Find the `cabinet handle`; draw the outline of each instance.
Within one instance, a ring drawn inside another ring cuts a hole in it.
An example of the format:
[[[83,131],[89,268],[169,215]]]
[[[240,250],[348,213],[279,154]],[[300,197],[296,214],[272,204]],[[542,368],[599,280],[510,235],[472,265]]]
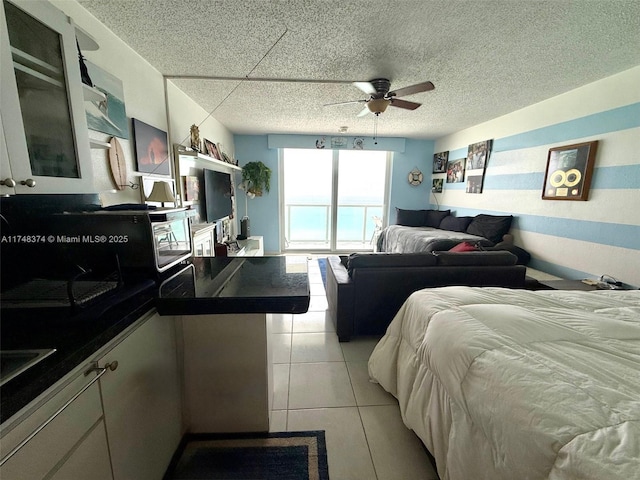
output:
[[[28,180],[23,180],[19,183],[22,185],[25,185],[30,188],[34,188],[36,185],[36,181],[32,179],[26,179]]]
[[[0,182],[0,184],[12,188],[16,186],[16,182],[14,179],[10,178],[6,178]]]
[[[81,395],[105,374],[109,370],[115,370],[117,367],[117,362],[112,362],[103,368],[93,367],[85,372],[85,376],[97,371],[97,375],[78,392],[75,394],[55,412],[22,441],[3,458],[0,461],[0,466],[2,466],[22,448],[69,406]],[[109,366],[115,363],[114,369]]]

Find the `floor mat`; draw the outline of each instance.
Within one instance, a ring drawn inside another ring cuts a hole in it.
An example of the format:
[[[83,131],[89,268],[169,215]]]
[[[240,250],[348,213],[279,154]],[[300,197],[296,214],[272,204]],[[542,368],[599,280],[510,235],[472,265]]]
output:
[[[189,435],[180,457],[166,479],[248,480],[252,479],[273,480],[329,480],[324,431],[304,431],[302,432],[282,432],[263,434],[196,434]]]

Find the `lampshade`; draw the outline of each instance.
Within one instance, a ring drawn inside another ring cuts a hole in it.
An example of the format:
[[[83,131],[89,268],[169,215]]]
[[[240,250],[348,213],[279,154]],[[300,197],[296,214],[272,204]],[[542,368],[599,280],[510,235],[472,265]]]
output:
[[[382,98],[378,99],[372,99],[366,103],[367,108],[374,114],[384,112],[388,106],[391,102],[390,100]]]
[[[170,184],[166,182],[160,181],[155,181],[152,190],[150,194],[147,198],[148,201],[159,202],[175,202],[175,199],[171,190]]]

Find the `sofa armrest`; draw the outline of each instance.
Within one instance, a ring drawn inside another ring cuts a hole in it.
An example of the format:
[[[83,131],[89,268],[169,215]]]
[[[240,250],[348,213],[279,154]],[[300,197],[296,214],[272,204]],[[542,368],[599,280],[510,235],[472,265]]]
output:
[[[326,278],[327,276],[326,292],[328,307],[327,314],[333,323],[340,342],[349,341],[354,329],[354,310],[355,300],[354,296],[355,288],[354,284],[348,273],[347,269],[339,256],[328,256],[327,263]]]

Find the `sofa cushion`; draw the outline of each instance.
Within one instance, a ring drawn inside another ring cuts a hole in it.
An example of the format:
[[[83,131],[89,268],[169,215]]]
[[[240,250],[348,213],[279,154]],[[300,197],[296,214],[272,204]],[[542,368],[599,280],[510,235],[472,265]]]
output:
[[[414,227],[426,227],[439,228],[442,219],[450,215],[450,210],[441,211],[439,210],[405,210],[396,207],[396,224],[399,225]]]
[[[473,219],[473,217],[457,217],[449,215],[442,219],[439,228],[443,230],[453,231],[458,232],[466,232],[469,225]]]
[[[426,210],[425,213],[426,217],[424,226],[436,228],[440,228],[440,225],[443,219],[450,216],[450,210],[441,211],[439,210]]]
[[[412,227],[420,227],[425,226],[426,218],[426,210],[407,210],[401,209],[396,207],[396,220],[395,224],[400,225]]]
[[[389,267],[414,267],[435,266],[437,262],[435,257],[430,253],[403,254],[393,253],[354,253],[349,256],[347,264],[347,268],[350,273],[356,268]]]
[[[478,251],[479,249],[477,246],[469,242],[461,242],[456,245],[450,249],[448,250],[451,252],[467,252]]]
[[[480,249],[487,251],[507,251],[517,256],[517,264],[522,265],[527,265],[531,258],[530,253],[523,249],[514,245],[510,244],[500,243],[492,247],[483,247]]]
[[[466,232],[470,234],[484,237],[494,243],[497,243],[501,241],[503,236],[508,232],[512,222],[513,216],[498,216],[482,214],[478,214],[471,222],[467,228]]]
[[[466,252],[452,252],[434,252],[433,254],[437,259],[438,265],[445,266],[509,266],[516,265],[517,257],[509,252],[505,251],[488,251]]]

